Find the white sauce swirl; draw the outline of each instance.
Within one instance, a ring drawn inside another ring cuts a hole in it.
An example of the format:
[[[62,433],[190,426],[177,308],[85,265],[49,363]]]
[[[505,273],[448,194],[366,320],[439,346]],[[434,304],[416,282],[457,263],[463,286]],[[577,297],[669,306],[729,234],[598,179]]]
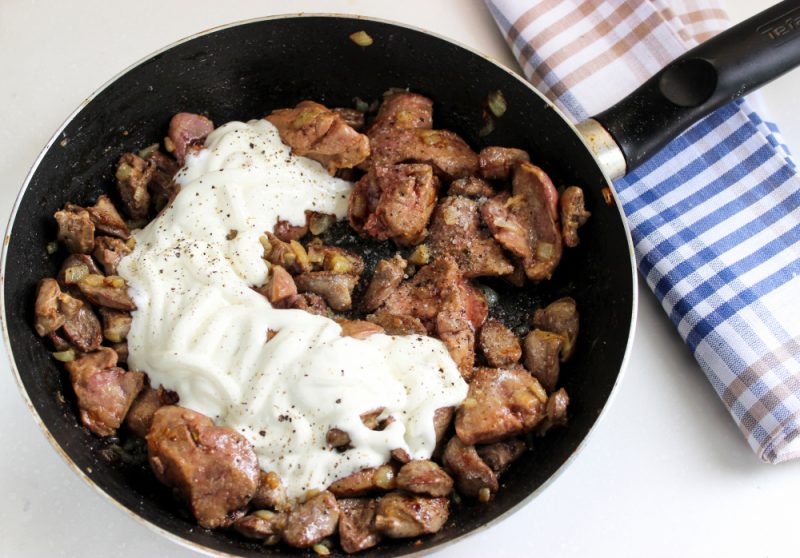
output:
[[[352,183],[330,177],[316,161],[292,155],[272,124],[262,119],[247,123],[231,122],[215,130],[206,140],[206,148],[191,156],[176,178],[182,189],[171,205],[144,229],[134,232],[137,244],[132,254],[122,260],[118,271],[127,281],[136,306],[128,339],[130,369],[146,370],[153,383],[178,391],[182,405],[212,417],[217,423],[238,430],[253,444],[262,469],[280,474],[291,497],[299,497],[308,489],[319,489],[360,469],[385,463],[392,448],[403,448],[414,458],[429,458],[435,444],[433,417],[436,408],[457,405],[467,396],[467,386],[442,343],[429,337],[373,335],[363,341],[340,336],[341,328],[335,321],[298,310],[276,310],[250,287],[263,284],[269,275],[259,238],[282,218],[297,226],[305,222],[305,209],[345,216]],[[382,431],[368,430],[358,415],[385,406],[382,417],[392,416],[397,420]],[[332,426],[348,432],[354,448],[341,453],[326,446],[325,435]],[[279,332],[267,343],[267,330]],[[232,241],[227,238],[232,229],[238,232]]]

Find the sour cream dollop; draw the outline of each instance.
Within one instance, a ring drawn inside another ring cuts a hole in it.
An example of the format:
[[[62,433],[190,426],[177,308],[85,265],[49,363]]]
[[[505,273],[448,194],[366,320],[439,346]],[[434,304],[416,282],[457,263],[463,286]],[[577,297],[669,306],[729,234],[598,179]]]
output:
[[[436,444],[432,418],[436,409],[459,404],[467,395],[467,386],[442,343],[429,337],[373,335],[364,340],[340,336],[341,328],[334,321],[299,310],[274,310],[265,298],[250,288],[264,283],[269,275],[259,238],[282,218],[297,226],[305,222],[305,209],[345,217],[352,183],[329,176],[317,162],[292,155],[273,125],[264,120],[225,123],[208,137],[205,149],[189,157],[176,178],[182,189],[171,205],[143,229],[135,232],[136,248],[118,266],[137,305],[128,337],[129,368],[147,371],[153,383],[178,391],[182,405],[212,417],[216,423],[239,431],[253,444],[262,469],[280,474],[291,497],[299,497],[308,489],[319,489],[360,469],[386,463],[392,448],[403,448],[414,458],[429,458]],[[396,420],[381,432],[365,428],[359,415],[384,406],[382,417],[391,416]],[[341,453],[326,446],[326,432],[334,426],[348,432],[353,448]],[[268,330],[278,333],[267,342]]]

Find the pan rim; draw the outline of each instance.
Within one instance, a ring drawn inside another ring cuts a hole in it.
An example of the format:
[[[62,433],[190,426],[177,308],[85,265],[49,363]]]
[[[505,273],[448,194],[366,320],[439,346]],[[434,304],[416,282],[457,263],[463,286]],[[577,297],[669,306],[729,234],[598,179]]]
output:
[[[240,20],[212,27],[177,40],[144,56],[114,75],[91,93],[70,113],[45,144],[31,166],[16,197],[6,228],[0,260],[0,320],[4,344],[17,387],[25,404],[50,444],[70,469],[99,495],[137,522],[176,544],[207,556],[236,558],[236,555],[216,550],[192,541],[161,527],[125,506],[99,486],[70,458],[49,430],[36,409],[24,385],[17,366],[7,326],[5,295],[6,264],[11,235],[22,200],[34,175],[45,157],[64,130],[89,103],[123,76],[157,56],[189,41],[223,30],[265,21],[304,18],[323,18],[369,21],[403,28],[428,35],[456,46],[489,62],[523,84],[561,118],[581,141],[588,154],[592,154],[591,148],[576,126],[559,108],[519,74],[488,55],[444,35],[413,25],[386,19],[342,13],[294,12]],[[419,557],[442,549],[489,528],[510,516],[526,505],[558,479],[584,449],[616,397],[630,360],[637,322],[639,289],[634,249],[628,223],[612,182],[604,168],[593,158],[610,190],[623,227],[628,248],[631,277],[631,308],[630,325],[623,358],[613,385],[603,406],[586,434],[571,454],[548,479],[518,502],[492,519],[441,544],[407,553],[402,556]]]

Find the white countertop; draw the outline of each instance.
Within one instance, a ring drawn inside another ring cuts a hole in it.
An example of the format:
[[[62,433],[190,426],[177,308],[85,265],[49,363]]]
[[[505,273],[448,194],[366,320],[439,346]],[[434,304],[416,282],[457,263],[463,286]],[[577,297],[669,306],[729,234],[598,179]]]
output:
[[[626,376],[609,411],[576,461],[540,497],[501,523],[434,554],[438,557],[527,555],[550,556],[797,556],[797,496],[800,492],[800,463],[766,466],[755,457],[655,299],[642,282],[636,338]],[[392,19],[423,27],[467,44],[514,68],[514,63],[482,2],[475,0],[381,0],[293,1],[201,0],[116,2],[108,0],[58,2],[0,1],[0,104],[3,108],[0,135],[0,214],[4,223],[29,168],[52,133],[87,95],[130,64],[171,42],[213,26],[249,18],[292,11],[353,13]],[[146,529],[97,495],[67,468],[40,432],[17,391],[4,349],[0,347],[0,443],[4,449],[0,464],[0,534],[0,557],[86,557],[197,556]],[[795,154],[800,152],[800,114],[795,111],[800,83],[799,71],[767,87],[764,98]],[[740,19],[773,2],[725,1],[735,19]]]

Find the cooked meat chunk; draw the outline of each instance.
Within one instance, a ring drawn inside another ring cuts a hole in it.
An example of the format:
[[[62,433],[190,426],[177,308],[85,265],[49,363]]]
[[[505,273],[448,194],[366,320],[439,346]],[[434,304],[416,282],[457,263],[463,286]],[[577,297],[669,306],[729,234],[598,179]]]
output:
[[[255,508],[264,509],[272,509],[280,511],[288,511],[289,507],[289,502],[285,486],[278,475],[273,472],[267,472],[261,471],[259,485],[257,491],[250,504]]]
[[[400,164],[396,165],[375,165],[356,185],[349,202],[349,220],[354,229],[380,240],[393,239],[399,246],[407,246],[419,243],[426,235],[426,228],[435,204],[440,181],[434,175],[430,165],[422,164]]]
[[[376,166],[392,165],[405,162],[425,163],[431,165],[436,173],[446,180],[451,180],[474,175],[478,168],[478,156],[461,137],[454,133],[446,130],[385,128],[370,134],[371,156],[362,166],[365,170]]]
[[[286,513],[281,513],[259,510],[257,513],[245,516],[238,519],[233,522],[232,528],[244,537],[257,540],[263,540],[273,535],[277,535],[281,534],[286,525],[287,517]]]
[[[264,286],[254,289],[267,298],[272,305],[278,308],[285,308],[293,302],[297,294],[297,288],[291,275],[280,265],[272,265],[267,283]]]
[[[362,469],[346,477],[339,479],[332,483],[329,489],[336,497],[354,497],[367,495],[376,491],[387,490],[393,490],[396,486],[396,473],[392,465],[386,464],[379,467],[371,467]]]
[[[35,318],[35,330],[39,336],[44,336],[52,333],[59,329],[68,319],[72,319],[78,312],[83,305],[81,301],[72,297],[66,293],[62,293],[57,281],[51,278],[46,278],[39,282],[34,310]]]
[[[292,240],[298,240],[308,232],[308,225],[303,225],[299,226],[291,225],[287,220],[279,220],[274,227],[274,233],[276,237],[285,242],[289,242]]]
[[[479,154],[479,160],[480,172],[483,177],[487,179],[498,180],[507,180],[511,175],[511,171],[516,164],[530,161],[529,155],[526,151],[519,149],[492,146],[482,149]]]
[[[485,322],[481,328],[478,339],[478,343],[487,362],[492,367],[506,367],[517,363],[520,359],[522,352],[519,339],[513,332],[499,321],[494,319],[490,319]]]
[[[339,325],[342,327],[341,336],[344,337],[348,336],[357,339],[365,339],[373,334],[384,333],[383,328],[376,324],[365,320],[338,320]]]
[[[558,381],[560,371],[559,356],[565,339],[562,335],[534,328],[525,338],[523,347],[524,365],[533,376],[538,379],[548,393],[552,393]]]
[[[150,206],[150,195],[147,188],[155,173],[156,169],[155,163],[151,163],[132,153],[126,153],[121,157],[116,170],[117,188],[125,211],[130,218],[136,220],[146,219]]]
[[[337,273],[345,273],[360,276],[363,272],[365,267],[363,259],[357,253],[339,247],[323,245],[320,239],[315,239],[307,244],[307,251],[309,260],[315,270],[320,269]]]
[[[397,91],[384,96],[384,99],[375,118],[370,126],[368,134],[373,134],[378,131],[386,128],[407,129],[432,129],[433,103],[431,99],[415,93],[404,91]]]
[[[401,283],[405,276],[405,270],[408,264],[400,255],[396,255],[390,259],[381,260],[377,264],[371,280],[367,289],[362,299],[362,308],[366,311],[373,311],[378,308]]]
[[[453,407],[442,407],[435,411],[433,420],[437,443],[442,440],[450,425],[455,411]]]
[[[579,244],[578,229],[583,226],[592,214],[584,209],[584,194],[582,189],[576,186],[569,186],[564,191],[559,199],[563,242],[567,247],[574,248]]]
[[[294,154],[311,158],[322,164],[333,175],[337,169],[354,167],[366,159],[370,153],[370,142],[366,136],[357,132],[347,124],[340,115],[320,104],[310,101],[302,101],[293,109],[280,109],[273,112],[265,118],[278,129],[283,142],[291,147]]]
[[[306,250],[300,243],[295,240],[284,242],[271,233],[266,233],[266,241],[262,242],[265,252],[264,256],[272,265],[279,265],[286,269],[290,274],[294,274],[306,272],[311,270],[311,265]]]
[[[125,423],[129,430],[139,437],[143,438],[147,435],[153,420],[156,411],[160,408],[164,406],[177,404],[179,398],[176,392],[166,389],[161,386],[156,390],[148,385],[143,387],[131,405],[125,417]]]
[[[290,512],[283,535],[284,541],[290,546],[297,548],[308,548],[318,543],[325,538],[335,533],[338,524],[340,512],[336,499],[330,491],[322,491],[301,504],[295,506]]]
[[[102,341],[103,337],[100,323],[96,315],[87,305],[83,304],[78,310],[76,314],[65,321],[62,327],[63,335],[74,347],[83,352],[90,352],[98,348]]]
[[[159,211],[174,199],[181,187],[174,181],[174,177],[179,169],[178,163],[172,158],[157,150],[148,155],[145,159],[155,164],[156,170],[148,186],[149,187],[155,209]]]
[[[56,332],[52,332],[46,335],[51,343],[55,351],[65,351],[73,348],[71,344],[58,333]]]
[[[352,305],[352,292],[358,282],[358,277],[353,275],[337,273],[326,271],[318,271],[299,274],[294,279],[299,292],[310,292],[322,296],[334,311],[342,311],[350,309]]]
[[[390,538],[405,538],[434,533],[440,530],[448,518],[449,510],[449,500],[443,497],[435,498],[393,492],[385,496],[380,500],[375,520],[375,526],[379,532]]]
[[[97,231],[113,236],[127,240],[130,236],[130,231],[127,225],[108,196],[102,195],[98,197],[94,206],[87,208],[91,219]]]
[[[366,320],[375,324],[381,327],[387,335],[427,335],[428,333],[425,327],[418,318],[408,315],[396,315],[382,311],[366,316]]]
[[[340,543],[344,551],[348,553],[354,553],[377,545],[381,538],[380,534],[375,527],[374,522],[378,506],[377,500],[361,498],[347,498],[339,500],[340,514],[338,530]]]
[[[131,311],[137,309],[127,290],[127,286],[125,281],[122,277],[116,276],[104,277],[99,275],[89,274],[80,279],[77,284],[80,291],[90,302],[96,305],[120,310]]]
[[[292,301],[289,307],[295,309],[303,310],[313,314],[328,317],[330,317],[332,312],[323,298],[317,294],[311,293],[298,294]]]
[[[63,209],[56,212],[54,215],[58,225],[58,232],[57,236],[58,240],[64,243],[68,250],[72,253],[91,253],[94,248],[94,237],[95,227],[90,214],[86,209],[70,203],[67,203]]]
[[[467,398],[457,410],[455,424],[456,432],[460,440],[468,445],[493,443],[518,434],[532,430],[545,416],[546,393],[538,382],[520,366],[509,368],[478,368],[470,385]]]
[[[117,271],[118,265],[122,258],[131,253],[131,250],[125,242],[117,238],[106,236],[98,236],[95,240],[95,248],[93,252],[94,258],[102,265],[106,275],[117,275]]]
[[[132,319],[130,313],[101,307],[99,310],[103,325],[102,335],[108,340],[114,343],[118,343],[124,341],[127,337],[130,327]]]
[[[459,492],[469,497],[478,497],[482,490],[488,489],[491,494],[497,492],[499,486],[496,474],[492,470],[480,457],[474,446],[468,446],[462,443],[456,435],[447,444],[442,458],[444,466],[453,474]]]
[[[80,365],[68,368],[73,388],[76,394],[81,421],[90,431],[99,436],[112,436],[120,426],[134,399],[142,388],[144,376],[142,372],[134,371],[127,372],[121,368],[113,366],[104,368]]]
[[[402,464],[409,463],[412,459],[408,452],[401,448],[396,448],[390,451],[390,455],[393,460]]]
[[[200,525],[207,528],[214,528],[225,525],[228,514],[245,506],[256,492],[259,480],[259,469],[257,459],[252,447],[246,439],[234,430],[215,426],[211,419],[197,412],[177,406],[164,406],[156,411],[147,438],[150,466],[160,482],[177,490],[188,505]]]
[[[119,363],[123,364],[127,364],[128,354],[128,347],[127,342],[121,342],[119,343],[112,343],[111,346],[112,350],[116,353]]]
[[[579,314],[577,310],[575,300],[570,297],[564,297],[550,304],[544,309],[538,309],[534,312],[533,319],[534,327],[562,335],[565,340],[561,348],[561,361],[565,362],[571,357],[575,349],[575,345],[579,330]]]
[[[397,474],[397,488],[408,492],[436,497],[446,496],[453,490],[453,479],[435,462],[428,460],[413,460],[403,466]]]
[[[502,474],[509,465],[523,454],[527,447],[524,441],[516,438],[513,438],[492,444],[475,447],[481,459],[498,475]]]
[[[186,155],[190,152],[195,149],[201,148],[206,138],[214,129],[213,122],[204,116],[192,113],[181,112],[174,115],[169,123],[168,137],[174,148],[173,154],[180,165],[184,164]]]
[[[538,435],[543,435],[553,427],[566,425],[567,421],[567,410],[569,403],[569,398],[564,388],[560,388],[549,397],[546,408],[546,419],[541,423],[537,429]]]
[[[477,201],[461,196],[449,196],[441,199],[435,209],[430,229],[429,247],[433,257],[449,254],[454,258],[466,277],[493,276],[507,275],[513,271],[513,265],[505,255],[499,243],[480,230],[479,208]]]
[[[101,346],[95,351],[83,354],[74,360],[64,364],[65,368],[71,376],[87,376],[99,370],[116,367],[118,362],[118,358],[116,352],[110,348]]]
[[[447,194],[449,196],[462,196],[472,198],[489,198],[495,195],[495,191],[487,181],[477,177],[471,176],[452,181],[450,185]]]
[[[60,286],[66,289],[77,283],[85,275],[90,274],[103,275],[102,271],[98,268],[91,256],[84,254],[72,254],[66,258],[62,265],[57,278]]]
[[[512,184],[513,196],[509,197],[507,193],[500,194],[481,207],[481,215],[495,238],[508,250],[521,258],[527,277],[532,280],[549,279],[560,260],[562,251],[562,244],[557,212],[558,194],[549,178],[540,168],[528,163],[521,163],[515,170]]]
[[[343,107],[332,108],[332,111],[339,115],[343,122],[356,131],[360,131],[364,128],[365,120],[364,113],[356,109]]]

